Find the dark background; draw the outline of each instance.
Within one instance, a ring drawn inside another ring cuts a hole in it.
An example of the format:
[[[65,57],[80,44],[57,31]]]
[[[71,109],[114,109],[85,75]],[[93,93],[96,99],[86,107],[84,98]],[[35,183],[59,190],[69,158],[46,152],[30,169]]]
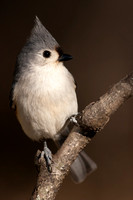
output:
[[[103,0],[88,0],[72,1],[68,0],[64,1],[61,0],[57,1],[30,1],[1,1],[0,6],[0,28],[1,40],[0,44],[1,54],[0,59],[1,63],[0,68],[1,72],[0,85],[1,94],[0,115],[1,128],[0,159],[0,200],[28,200],[34,187],[36,180],[36,171],[34,165],[34,156],[38,147],[37,143],[33,142],[25,136],[19,125],[13,112],[9,109],[8,102],[9,91],[11,86],[12,75],[17,54],[24,44],[27,37],[30,33],[31,28],[33,27],[35,15],[37,15],[63,48],[65,52],[73,55],[74,59],[66,64],[66,65],[75,78],[78,85],[78,92],[79,110],[83,109],[87,104],[98,99],[109,88],[116,82],[131,71],[133,67],[133,0],[128,0],[124,1],[118,0],[107,1]],[[94,161],[95,160],[98,166],[98,170],[94,173],[83,183],[79,185],[75,185],[71,180],[69,176],[65,179],[64,183],[56,199],[61,200],[71,199],[76,200],[88,199],[95,200],[133,200],[133,147],[132,143],[133,139],[133,101],[131,98],[113,115],[110,122],[101,133],[98,134],[87,147],[86,150]]]

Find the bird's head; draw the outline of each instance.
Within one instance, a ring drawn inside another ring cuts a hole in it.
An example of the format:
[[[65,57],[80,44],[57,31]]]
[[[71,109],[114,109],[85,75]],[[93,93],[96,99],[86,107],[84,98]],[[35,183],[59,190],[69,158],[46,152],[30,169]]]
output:
[[[72,59],[72,56],[68,55],[69,54],[64,54],[61,48],[57,42],[48,31],[44,26],[43,26],[38,17],[36,17],[35,20],[35,24],[31,32],[31,34],[22,50],[18,57],[18,64],[22,65],[20,66],[25,66],[25,63],[27,67],[32,65],[41,67],[45,67],[47,64],[51,64],[66,61]]]

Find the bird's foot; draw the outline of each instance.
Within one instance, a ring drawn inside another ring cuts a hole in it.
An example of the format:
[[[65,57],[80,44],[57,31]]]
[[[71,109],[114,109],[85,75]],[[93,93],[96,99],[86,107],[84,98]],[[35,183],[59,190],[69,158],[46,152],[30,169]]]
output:
[[[78,123],[77,118],[76,120],[77,115],[72,115],[70,118],[70,122],[71,122],[76,125],[78,125]]]
[[[52,154],[50,150],[47,146],[46,140],[44,143],[44,149],[41,153],[41,154],[40,158],[44,158],[45,159],[47,168],[50,173],[52,172],[52,165],[51,167],[52,161]]]

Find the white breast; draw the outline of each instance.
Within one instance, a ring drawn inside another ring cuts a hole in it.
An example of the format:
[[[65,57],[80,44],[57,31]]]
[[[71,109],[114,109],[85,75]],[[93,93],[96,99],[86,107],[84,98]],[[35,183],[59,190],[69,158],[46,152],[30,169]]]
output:
[[[77,113],[77,100],[75,92],[75,87],[74,83],[73,78],[66,68],[60,63],[54,66],[49,66],[42,68],[36,66],[28,72],[24,72],[15,87],[14,92],[14,99],[16,103],[17,111],[17,116],[20,123],[23,129],[27,136],[34,140],[38,140],[42,138],[53,138],[56,133],[62,128],[66,120],[72,115]]]

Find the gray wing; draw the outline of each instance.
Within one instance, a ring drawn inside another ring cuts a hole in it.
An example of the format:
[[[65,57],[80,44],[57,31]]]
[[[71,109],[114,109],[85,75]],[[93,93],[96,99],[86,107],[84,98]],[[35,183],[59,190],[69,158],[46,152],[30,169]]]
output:
[[[16,107],[14,102],[13,99],[14,85],[13,83],[12,85],[9,96],[9,105],[11,109],[16,110]]]
[[[16,61],[15,69],[13,75],[13,79],[11,89],[9,95],[9,105],[11,109],[16,110],[16,106],[14,101],[13,98],[14,91],[15,85],[17,82],[19,78],[20,73],[20,69],[18,64]]]

